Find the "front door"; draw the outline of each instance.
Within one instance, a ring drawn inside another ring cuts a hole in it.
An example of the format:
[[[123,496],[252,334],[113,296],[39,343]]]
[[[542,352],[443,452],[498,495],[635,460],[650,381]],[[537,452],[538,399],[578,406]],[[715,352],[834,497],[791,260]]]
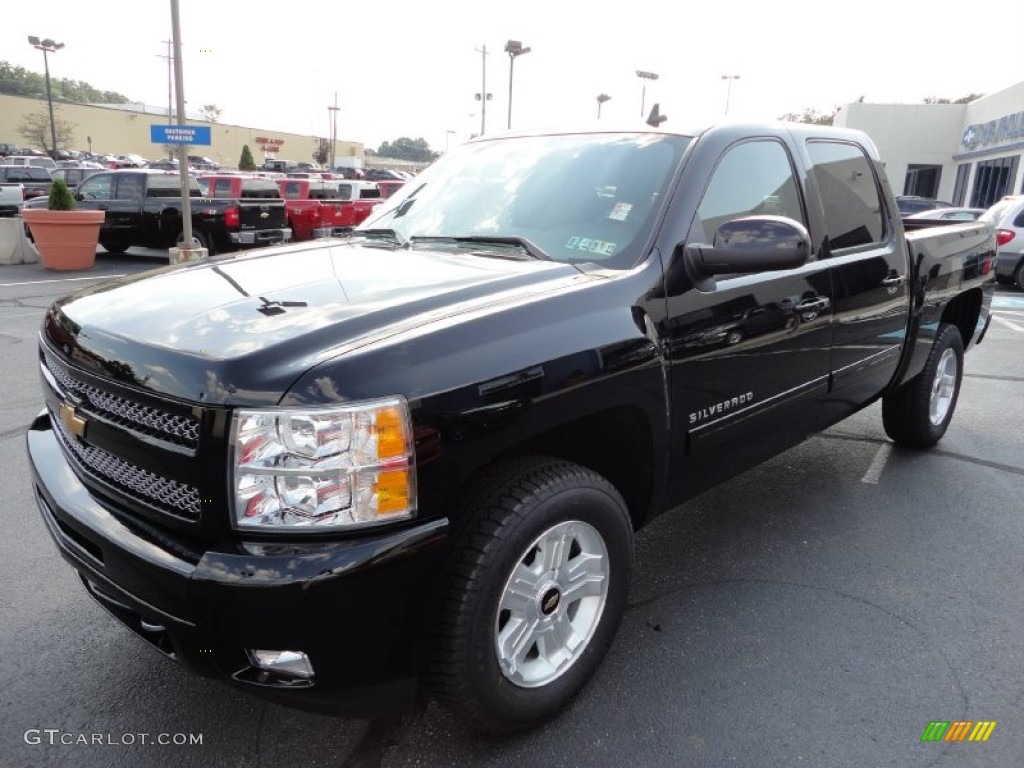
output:
[[[682,278],[682,251],[678,248],[673,262],[667,266],[667,318],[662,333],[668,347],[674,462],[670,494],[676,502],[743,470],[802,440],[809,433],[827,388],[832,309],[829,264],[816,260],[796,269],[718,276],[711,283]],[[712,243],[717,228],[726,222],[749,215],[782,215],[807,225],[806,210],[788,147],[781,138],[767,137],[735,143],[719,152],[686,240],[687,244]]]

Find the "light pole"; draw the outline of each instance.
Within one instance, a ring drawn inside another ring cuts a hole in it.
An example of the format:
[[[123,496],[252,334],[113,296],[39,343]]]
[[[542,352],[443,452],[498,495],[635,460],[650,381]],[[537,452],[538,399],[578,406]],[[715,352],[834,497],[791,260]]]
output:
[[[50,52],[54,52],[63,48],[65,44],[56,42],[49,38],[41,40],[37,37],[29,35],[28,40],[29,44],[44,53],[44,61],[45,77],[52,145],[50,154],[51,158],[55,160],[57,155],[55,121],[54,115],[47,55]]]
[[[507,128],[511,130],[512,112],[513,77],[514,62],[517,57],[531,52],[531,47],[524,47],[520,41],[508,40],[504,49],[509,55],[509,85],[508,108],[508,117]]]
[[[337,130],[336,126],[337,122],[337,113],[339,109],[337,102],[337,92],[335,92],[334,99],[334,105],[328,107],[331,117],[331,136],[330,159],[330,168],[333,172],[335,168],[335,162],[336,158],[335,153]]]
[[[640,71],[636,71],[636,76],[642,80],[643,84],[642,90],[641,111],[641,117],[644,117],[645,109],[645,105],[646,83],[649,81],[653,81],[658,79],[659,75],[655,73],[646,71]]]
[[[476,100],[481,102],[481,128],[480,135],[483,136],[485,132],[486,122],[486,102],[492,98],[492,94],[486,92],[486,62],[487,48],[485,44],[481,49],[476,49],[482,55],[482,90],[475,95]]]
[[[725,115],[728,115],[730,102],[731,90],[732,81],[740,79],[740,75],[723,75],[722,79],[727,81],[727,95],[725,109]]]
[[[447,153],[449,149],[449,144],[450,136],[456,132],[452,129],[447,129],[446,134],[445,153]]]
[[[596,97],[597,103],[597,118],[600,119],[601,115],[601,109],[603,104],[611,99],[611,96],[601,93]]]
[[[167,45],[167,54],[157,54],[156,57],[167,60],[168,73],[168,107],[167,111],[169,124],[171,122],[172,114],[172,73],[173,57],[172,52],[173,40],[164,40],[163,43]]]

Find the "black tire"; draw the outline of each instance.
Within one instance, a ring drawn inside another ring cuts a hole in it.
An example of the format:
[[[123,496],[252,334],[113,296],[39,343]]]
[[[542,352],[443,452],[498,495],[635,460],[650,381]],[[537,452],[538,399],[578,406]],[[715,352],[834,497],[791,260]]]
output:
[[[1024,259],[1018,266],[1014,274],[1013,281],[1019,290],[1024,291]]]
[[[459,516],[453,518],[453,549],[440,600],[429,682],[436,697],[475,729],[487,734],[506,734],[543,722],[564,707],[592,676],[610,646],[626,606],[633,570],[633,529],[625,503],[615,488],[596,472],[569,462],[545,457],[521,457],[484,472],[467,495]],[[503,599],[513,600],[536,618],[521,621],[501,606]],[[505,664],[519,667],[501,666],[498,647],[505,629],[507,646],[520,646]],[[560,649],[556,625],[570,628],[553,666],[545,648]],[[531,573],[521,593],[513,587],[512,573]],[[584,594],[559,591],[569,581],[577,589],[585,582],[591,585]],[[585,560],[587,579],[568,579],[570,568],[579,573]],[[510,641],[519,626],[532,627],[518,635],[520,643]],[[524,681],[524,676],[539,669],[549,671]],[[606,557],[592,556],[603,545]],[[605,589],[603,597],[588,593]],[[562,566],[545,570],[549,562]]]
[[[962,380],[964,351],[960,332],[954,325],[941,324],[922,372],[912,379],[883,397],[883,422],[886,433],[896,444],[916,448],[927,448],[936,444],[946,432],[955,410]],[[955,364],[955,371],[949,370]]]
[[[213,256],[214,254],[212,239],[209,234],[201,230],[193,230],[192,235],[192,239],[197,242],[200,248],[205,248],[208,252],[208,256]],[[184,241],[183,233],[179,233],[177,240],[177,247],[181,247]]]
[[[123,254],[128,249],[129,244],[114,240],[100,240],[99,242],[102,247],[110,254]]]

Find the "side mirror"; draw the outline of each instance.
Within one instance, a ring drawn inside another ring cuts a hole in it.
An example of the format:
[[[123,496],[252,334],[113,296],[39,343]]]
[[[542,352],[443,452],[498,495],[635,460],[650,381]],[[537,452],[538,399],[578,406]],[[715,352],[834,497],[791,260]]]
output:
[[[688,264],[697,274],[708,277],[721,274],[762,272],[797,268],[807,263],[810,256],[810,236],[803,224],[786,217],[762,215],[744,217],[727,222],[718,228],[711,246],[699,243],[685,246],[685,257]]]

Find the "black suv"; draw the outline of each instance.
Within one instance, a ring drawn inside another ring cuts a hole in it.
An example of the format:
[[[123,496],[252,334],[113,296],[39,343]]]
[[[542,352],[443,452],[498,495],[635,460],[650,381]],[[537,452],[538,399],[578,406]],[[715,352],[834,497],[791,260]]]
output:
[[[0,165],[0,183],[20,183],[24,185],[26,199],[49,194],[52,181],[49,170],[40,167],[19,165]]]

